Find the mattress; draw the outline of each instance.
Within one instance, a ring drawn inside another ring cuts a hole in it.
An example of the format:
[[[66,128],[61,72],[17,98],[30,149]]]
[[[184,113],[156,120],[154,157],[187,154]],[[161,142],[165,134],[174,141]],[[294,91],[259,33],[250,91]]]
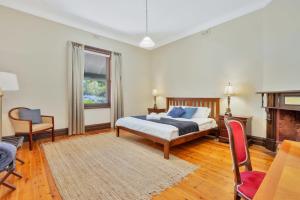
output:
[[[174,139],[188,135],[188,134],[181,136],[179,136],[178,132],[178,128],[175,127],[171,125],[163,124],[131,117],[125,117],[123,118],[117,119],[116,126],[120,126],[137,131],[141,132],[170,141]],[[216,121],[212,118],[194,118],[190,119],[180,118],[172,118],[172,119],[184,121],[192,121],[198,124],[199,128],[199,131],[203,131],[218,127]],[[193,133],[188,133],[191,134]]]

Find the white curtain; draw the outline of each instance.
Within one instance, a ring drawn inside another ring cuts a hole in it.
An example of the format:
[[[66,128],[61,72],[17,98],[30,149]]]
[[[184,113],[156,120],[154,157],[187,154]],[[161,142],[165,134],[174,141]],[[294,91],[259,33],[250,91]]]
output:
[[[68,42],[68,70],[67,74],[68,88],[68,116],[69,120],[68,129],[68,134],[70,135],[83,133],[85,132],[84,119],[84,114],[83,91],[84,67],[84,46],[73,42]]]
[[[111,127],[115,127],[115,122],[120,118],[124,116],[123,104],[123,100],[122,81],[122,55],[119,53],[115,52],[112,54],[111,81]]]

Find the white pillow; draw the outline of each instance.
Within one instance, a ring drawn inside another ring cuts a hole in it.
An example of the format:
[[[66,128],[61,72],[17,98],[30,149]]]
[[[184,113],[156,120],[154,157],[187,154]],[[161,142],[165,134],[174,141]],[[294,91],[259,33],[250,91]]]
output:
[[[210,114],[211,110],[210,108],[206,107],[202,107],[186,106],[169,106],[169,109],[167,113],[168,113],[175,107],[181,107],[185,108],[186,107],[190,107],[197,108],[197,110],[193,116],[192,118],[208,118]]]
[[[211,110],[210,108],[206,107],[197,107],[197,111],[196,112],[193,116],[193,118],[208,118],[210,114]]]

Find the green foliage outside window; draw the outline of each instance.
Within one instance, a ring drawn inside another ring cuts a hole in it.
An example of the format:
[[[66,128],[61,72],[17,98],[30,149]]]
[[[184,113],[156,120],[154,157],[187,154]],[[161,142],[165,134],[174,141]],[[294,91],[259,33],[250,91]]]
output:
[[[91,79],[85,78],[83,83],[84,95],[84,104],[96,104],[107,103],[107,81],[104,79]]]

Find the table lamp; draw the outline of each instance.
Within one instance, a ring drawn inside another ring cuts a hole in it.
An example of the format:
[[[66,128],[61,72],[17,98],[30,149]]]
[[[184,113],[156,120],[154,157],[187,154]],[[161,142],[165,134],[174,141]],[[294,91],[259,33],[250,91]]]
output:
[[[2,138],[2,103],[3,91],[14,91],[19,90],[18,82],[17,77],[16,75],[11,73],[5,72],[0,72],[0,142]]]
[[[152,92],[153,97],[154,95],[154,109],[158,109],[157,108],[156,100],[158,93],[157,89],[153,89]]]
[[[225,114],[226,115],[230,117],[232,116],[230,105],[231,96],[235,95],[234,94],[233,87],[229,81],[228,85],[225,86],[224,94],[227,96],[227,108]]]

